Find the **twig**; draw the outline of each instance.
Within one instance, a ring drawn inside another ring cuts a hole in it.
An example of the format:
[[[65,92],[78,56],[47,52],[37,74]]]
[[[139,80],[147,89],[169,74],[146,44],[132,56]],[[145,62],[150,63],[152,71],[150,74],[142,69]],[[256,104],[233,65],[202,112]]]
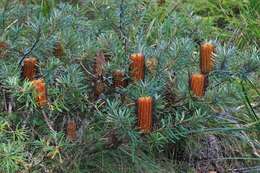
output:
[[[257,167],[251,167],[243,168],[233,169],[229,169],[229,171],[233,171],[238,172],[243,171],[243,173],[255,170],[257,171],[260,170],[260,166],[255,166]]]
[[[254,89],[256,91],[258,95],[259,97],[260,95],[260,91],[258,91],[258,89],[254,84],[248,77],[247,79],[246,79],[249,83]]]
[[[92,78],[96,79],[96,76],[87,70],[87,69],[83,64],[81,60],[80,63],[80,64],[84,71],[90,75],[92,76]]]
[[[224,79],[215,85],[210,87],[210,88],[207,89],[211,89],[210,90],[215,88],[225,83],[226,82],[231,80],[235,78],[234,77],[238,74],[235,73],[233,74],[231,74],[230,73],[229,78]],[[214,72],[217,73],[217,72],[218,71]],[[212,72],[211,74],[213,74]]]
[[[11,27],[12,27],[12,25],[16,24],[18,20],[17,18],[16,20],[15,20],[5,28],[5,32],[6,31]]]
[[[4,104],[4,110],[8,112],[8,113],[12,113],[12,108],[13,110],[12,104],[13,106],[12,101],[12,99],[10,95],[10,91],[9,93],[8,90],[3,87],[0,86],[1,90],[2,89]]]
[[[23,61],[33,50],[36,46],[40,39],[41,35],[41,29],[39,26],[39,28],[36,39],[34,43],[30,49],[29,51],[24,54],[23,55],[20,61],[19,60],[19,65],[20,67]]]
[[[5,110],[8,110],[8,103],[7,102],[5,90],[3,88],[3,92],[2,90],[3,94],[4,99],[3,97],[4,103]]]
[[[42,110],[42,113],[45,121],[47,125],[51,131],[55,132],[55,131],[52,125],[53,124],[49,119],[46,114],[45,111]]]
[[[133,106],[137,103],[133,102],[128,104],[125,106],[129,107]]]
[[[253,106],[252,106],[249,98],[244,85],[243,83],[243,79],[240,83],[242,88],[243,93],[247,103],[251,110],[255,118],[255,120],[259,120],[259,119],[254,110]]]

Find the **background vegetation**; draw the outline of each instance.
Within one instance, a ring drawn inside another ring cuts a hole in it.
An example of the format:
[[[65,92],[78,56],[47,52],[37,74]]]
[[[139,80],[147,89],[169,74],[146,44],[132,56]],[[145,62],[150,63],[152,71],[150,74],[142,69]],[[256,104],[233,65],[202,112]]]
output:
[[[260,122],[259,118],[260,58],[259,46],[260,34],[260,5],[258,0],[191,0],[165,1],[133,0],[129,1],[117,0],[56,1],[52,0],[1,0],[0,5],[0,108],[0,173],[23,172],[138,172],[204,172],[214,171],[221,172],[259,172],[260,152]],[[199,43],[210,40],[216,46],[215,66],[214,71],[209,74],[209,84],[205,98],[195,98],[189,90],[188,80],[190,73],[199,72]],[[145,80],[136,84],[130,84],[125,88],[115,90],[112,86],[112,71],[122,70],[128,73],[130,53],[143,52],[146,57],[146,75]],[[36,57],[39,63],[39,76],[44,78],[47,86],[49,103],[47,107],[39,108],[34,99],[34,90],[30,82],[21,80],[22,58],[28,56]],[[154,97],[154,119],[153,132],[147,135],[142,135],[136,127],[136,111],[135,102],[138,97],[148,95]],[[93,67],[96,57],[100,57],[101,51],[106,61],[102,78],[96,79]],[[66,129],[68,121],[74,119],[77,124],[77,141],[67,140]],[[97,80],[102,80],[102,93],[97,100],[94,94]],[[55,57],[53,50],[58,41],[64,52],[60,58]],[[147,63],[156,60],[157,63]]]

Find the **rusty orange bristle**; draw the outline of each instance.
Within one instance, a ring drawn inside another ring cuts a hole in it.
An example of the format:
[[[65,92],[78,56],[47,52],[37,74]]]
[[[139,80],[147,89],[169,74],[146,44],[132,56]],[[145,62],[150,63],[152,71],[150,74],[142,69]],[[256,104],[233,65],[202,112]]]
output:
[[[38,80],[33,80],[32,83],[36,91],[36,100],[37,104],[41,107],[45,106],[47,103],[47,98],[46,85],[43,79],[36,79]]]
[[[214,45],[210,43],[205,43],[200,46],[200,67],[201,73],[206,74],[207,74],[213,70],[214,62]]]
[[[132,54],[130,57],[131,62],[130,67],[130,76],[132,80],[136,82],[137,81],[142,80],[144,79],[145,71],[145,59],[143,54],[139,53],[134,53],[136,54]]]
[[[205,92],[205,88],[206,76],[203,74],[192,74],[190,81],[190,85],[191,89],[196,96],[200,97],[204,96]]]
[[[36,74],[37,62],[36,58],[25,58],[24,60],[23,69],[22,74],[23,72],[23,78],[31,81],[32,80],[34,79]]]
[[[148,133],[151,132],[152,128],[152,109],[153,101],[152,97],[148,96],[146,97],[140,97],[137,101],[137,106],[138,122],[138,126],[140,130],[144,133]]]

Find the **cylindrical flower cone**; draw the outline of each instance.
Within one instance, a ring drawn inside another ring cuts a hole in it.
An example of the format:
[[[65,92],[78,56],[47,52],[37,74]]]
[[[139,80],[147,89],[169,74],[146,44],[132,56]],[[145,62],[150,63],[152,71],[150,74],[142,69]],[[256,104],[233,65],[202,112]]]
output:
[[[152,97],[148,96],[149,97],[140,97],[137,101],[137,106],[138,122],[138,126],[140,130],[144,133],[148,133],[151,132],[152,128],[152,122],[153,116],[152,118],[152,113],[153,107],[152,109],[153,101]]]
[[[36,79],[38,80],[33,80],[32,83],[36,91],[36,100],[37,104],[41,107],[45,106],[47,103],[47,96],[46,87],[45,83],[43,79]]]
[[[72,141],[76,140],[77,135],[76,132],[76,127],[77,129],[76,125],[77,126],[75,121],[73,120],[69,120],[67,124],[67,138]]]
[[[136,82],[137,81],[142,80],[144,79],[145,71],[145,60],[144,55],[140,53],[135,53],[137,54],[132,54],[130,57],[131,62],[130,67],[130,76],[132,80]]]
[[[214,62],[214,45],[210,43],[205,43],[200,46],[200,67],[201,73],[206,74],[207,74],[213,70]]]
[[[200,97],[204,96],[205,92],[206,80],[206,76],[203,74],[192,74],[190,81],[190,85],[191,89],[194,94],[195,95],[199,97]]]
[[[60,58],[64,55],[64,49],[61,43],[60,42],[56,42],[54,46],[53,53],[55,57]]]
[[[37,66],[37,62],[36,58],[26,58],[25,57],[24,62],[22,69],[22,74],[23,78],[31,81],[32,80],[35,78]]]
[[[116,88],[122,88],[126,86],[127,85],[125,77],[125,73],[123,71],[117,70],[115,71],[114,71],[112,75],[113,83],[113,87]]]

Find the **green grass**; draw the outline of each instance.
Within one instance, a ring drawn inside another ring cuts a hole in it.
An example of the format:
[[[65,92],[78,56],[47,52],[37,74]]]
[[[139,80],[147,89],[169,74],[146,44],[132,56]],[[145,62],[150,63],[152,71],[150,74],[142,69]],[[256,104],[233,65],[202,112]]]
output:
[[[188,8],[203,19],[206,31],[209,37],[221,39],[221,40],[231,42],[237,45],[242,48],[247,47],[253,44],[259,45],[260,35],[259,26],[260,28],[260,2],[256,0],[196,0],[198,1],[187,0],[181,5],[185,8]]]

